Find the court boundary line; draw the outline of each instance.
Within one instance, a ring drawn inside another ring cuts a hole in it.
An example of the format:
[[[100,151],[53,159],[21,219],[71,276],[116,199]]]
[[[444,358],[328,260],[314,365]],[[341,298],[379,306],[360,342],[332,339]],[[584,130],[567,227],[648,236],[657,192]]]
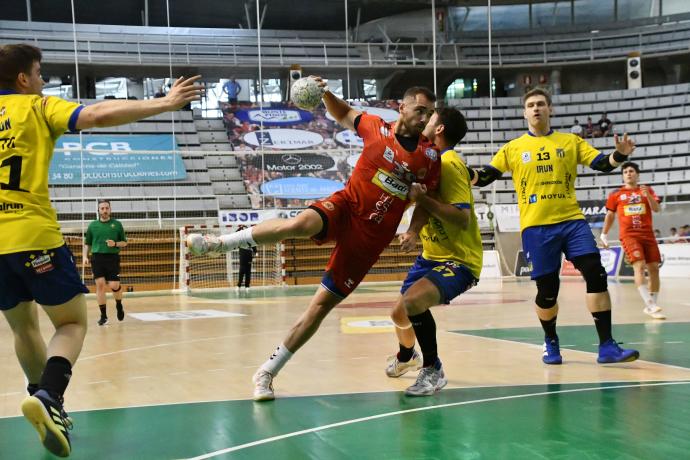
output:
[[[436,405],[391,412],[353,419],[343,421],[306,429],[262,439],[219,450],[198,456],[185,459],[188,460],[204,460],[237,451],[286,439],[326,430],[368,421],[401,415],[438,409],[506,400],[520,399],[557,394],[562,394],[619,389],[690,384],[690,381],[680,381],[676,382],[665,382],[646,384],[622,385],[603,387],[593,387],[541,392],[481,399]]]

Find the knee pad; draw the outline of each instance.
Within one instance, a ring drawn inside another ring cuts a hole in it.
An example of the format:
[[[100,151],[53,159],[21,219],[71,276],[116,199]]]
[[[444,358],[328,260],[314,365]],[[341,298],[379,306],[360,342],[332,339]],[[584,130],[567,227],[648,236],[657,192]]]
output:
[[[117,292],[121,290],[122,289],[122,285],[119,285],[117,289],[111,288],[112,293],[113,292]]]
[[[559,277],[557,272],[554,272],[537,278],[536,281],[538,291],[535,300],[538,307],[545,309],[552,308],[557,302],[560,283]]]
[[[572,262],[577,269],[581,272],[586,283],[587,289],[587,293],[599,293],[607,291],[607,273],[601,263],[601,258],[600,253],[596,253],[588,254],[573,258]]]

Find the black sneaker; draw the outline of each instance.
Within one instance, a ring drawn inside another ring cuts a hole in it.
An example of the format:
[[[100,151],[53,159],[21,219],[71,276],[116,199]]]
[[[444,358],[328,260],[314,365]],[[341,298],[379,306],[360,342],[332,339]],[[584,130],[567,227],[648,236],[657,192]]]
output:
[[[123,308],[122,306],[118,306],[117,309],[117,317],[118,321],[123,321],[125,317],[125,313]]]
[[[106,317],[101,317],[97,323],[99,326],[103,326],[108,323],[108,318]]]
[[[68,425],[63,417],[64,411],[60,398],[53,398],[49,393],[44,390],[39,390],[32,396],[25,398],[21,405],[21,409],[25,418],[29,421],[36,430],[44,447],[52,453],[60,457],[66,457],[70,455],[71,449],[71,445],[68,432]]]

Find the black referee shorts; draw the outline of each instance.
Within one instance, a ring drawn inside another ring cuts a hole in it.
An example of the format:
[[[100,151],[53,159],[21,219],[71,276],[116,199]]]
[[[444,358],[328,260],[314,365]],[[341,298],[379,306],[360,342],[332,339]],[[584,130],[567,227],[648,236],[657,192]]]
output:
[[[92,272],[95,279],[104,277],[106,281],[120,281],[119,275],[120,271],[120,254],[107,254],[95,253],[92,254],[91,263]]]

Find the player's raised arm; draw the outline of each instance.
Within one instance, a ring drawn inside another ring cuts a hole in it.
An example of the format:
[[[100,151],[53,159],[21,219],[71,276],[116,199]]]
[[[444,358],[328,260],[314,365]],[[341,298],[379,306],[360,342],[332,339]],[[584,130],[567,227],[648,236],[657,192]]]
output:
[[[356,131],[354,123],[355,119],[361,113],[353,109],[348,103],[334,95],[328,88],[326,83],[320,76],[310,76],[310,78],[314,78],[325,91],[323,95],[323,100],[327,110],[335,119],[340,125],[348,129]]]
[[[165,97],[139,101],[131,100],[109,100],[85,107],[79,114],[75,129],[81,130],[96,127],[105,127],[122,125],[165,112],[178,110],[193,101],[200,99],[202,89],[194,83],[202,77],[198,75],[190,78],[179,77],[175,82],[170,91]]]

